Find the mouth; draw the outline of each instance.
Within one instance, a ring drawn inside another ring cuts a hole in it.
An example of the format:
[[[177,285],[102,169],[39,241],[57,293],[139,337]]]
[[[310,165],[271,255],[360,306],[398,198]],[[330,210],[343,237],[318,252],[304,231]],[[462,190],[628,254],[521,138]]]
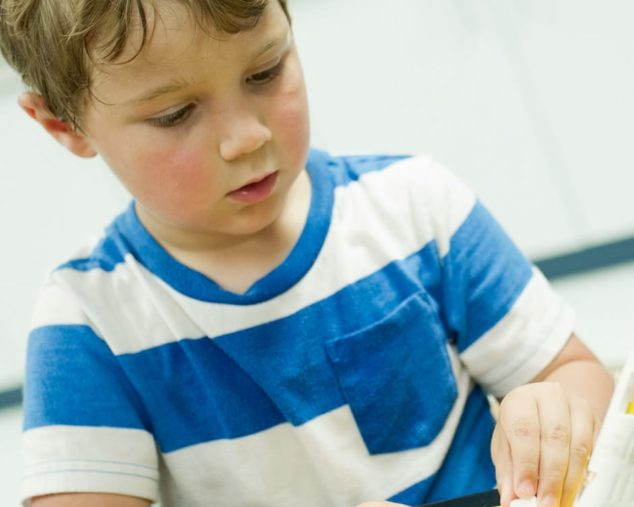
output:
[[[273,191],[277,180],[278,172],[277,171],[267,174],[266,176],[253,180],[241,187],[227,194],[230,199],[247,204],[254,204],[262,201],[268,198]]]

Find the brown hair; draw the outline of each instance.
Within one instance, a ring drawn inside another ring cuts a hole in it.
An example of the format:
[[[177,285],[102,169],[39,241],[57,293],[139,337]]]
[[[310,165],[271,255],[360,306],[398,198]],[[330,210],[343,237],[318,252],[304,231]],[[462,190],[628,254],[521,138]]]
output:
[[[90,91],[94,54],[98,53],[106,62],[111,62],[121,55],[136,25],[133,20],[138,20],[142,31],[141,45],[135,56],[140,53],[150,34],[147,19],[147,4],[141,0],[0,0],[0,50],[9,64],[20,73],[25,84],[43,97],[52,114],[79,127],[81,111]],[[232,34],[251,29],[257,24],[269,0],[175,0],[187,7],[201,26],[210,24],[221,31]],[[277,0],[288,18],[286,0]],[[97,39],[99,47],[94,47]]]

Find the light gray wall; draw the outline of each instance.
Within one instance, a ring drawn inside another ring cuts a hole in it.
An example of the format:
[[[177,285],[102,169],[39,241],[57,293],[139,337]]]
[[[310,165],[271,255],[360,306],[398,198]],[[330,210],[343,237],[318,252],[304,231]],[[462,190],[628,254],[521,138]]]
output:
[[[630,24],[634,18],[634,3],[628,0],[490,0],[486,1],[444,0],[401,0],[389,3],[378,0],[297,1],[297,34],[311,88],[316,139],[333,150],[382,151],[429,151],[468,181],[528,253],[542,256],[634,232],[634,207],[630,199],[634,154],[630,148],[634,127],[634,40]]]

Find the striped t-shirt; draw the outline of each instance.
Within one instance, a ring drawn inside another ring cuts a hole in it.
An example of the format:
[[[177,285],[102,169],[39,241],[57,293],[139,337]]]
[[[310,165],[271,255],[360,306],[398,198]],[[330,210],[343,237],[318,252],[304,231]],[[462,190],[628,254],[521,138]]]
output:
[[[536,269],[526,260],[465,185],[428,158],[377,156],[334,157],[313,149],[306,166],[312,182],[311,208],[301,236],[285,261],[242,294],[231,293],[171,257],[142,226],[132,204],[106,231],[100,241],[54,271],[41,291],[29,340],[25,403],[25,454],[24,497],[61,492],[97,492],[125,494],[161,502],[162,507],[257,506],[351,507],[365,500],[390,499],[412,505],[493,488],[494,475],[488,449],[493,424],[485,393],[499,396],[530,380],[556,356],[572,332],[572,315]]]

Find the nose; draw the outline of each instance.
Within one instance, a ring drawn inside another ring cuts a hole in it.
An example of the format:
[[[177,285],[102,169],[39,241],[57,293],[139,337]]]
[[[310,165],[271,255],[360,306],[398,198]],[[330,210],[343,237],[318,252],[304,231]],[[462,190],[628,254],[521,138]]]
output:
[[[269,128],[258,118],[257,114],[247,110],[239,109],[234,109],[225,113],[222,118],[222,136],[219,147],[220,156],[227,161],[235,160],[243,156],[256,151],[264,145],[272,138],[272,134]]]

